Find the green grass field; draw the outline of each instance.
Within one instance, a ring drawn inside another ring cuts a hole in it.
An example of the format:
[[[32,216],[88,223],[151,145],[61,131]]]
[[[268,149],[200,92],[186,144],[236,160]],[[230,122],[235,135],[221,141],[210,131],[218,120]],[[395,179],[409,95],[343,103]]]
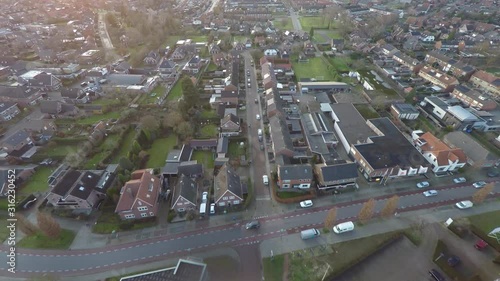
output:
[[[314,78],[323,77],[322,81],[323,80],[334,80],[333,73],[328,69],[328,65],[319,57],[314,57],[309,59],[309,62],[305,63],[299,62],[294,58],[292,60],[292,66],[295,73],[298,79],[307,78]]]
[[[469,217],[470,222],[480,229],[485,233],[489,233],[494,229],[498,227],[500,227],[500,211],[495,211],[493,212],[485,213],[478,215]]]
[[[32,236],[26,237],[17,243],[17,246],[21,248],[46,249],[65,249],[69,248],[75,237],[75,233],[73,231],[65,229],[61,229],[60,237],[56,239],[48,237],[41,233],[38,233]]]
[[[120,148],[118,152],[111,162],[113,164],[117,164],[122,157],[127,157],[127,155],[131,148],[136,131],[135,130],[131,130],[126,133],[124,137],[121,141]]]
[[[182,97],[182,86],[179,79],[174,86],[170,91],[167,97],[167,100],[170,101],[175,100],[175,101]]]
[[[218,131],[218,127],[214,124],[207,124],[209,125],[204,125],[200,130],[200,137],[203,138],[212,138],[217,136]]]
[[[120,111],[113,111],[108,113],[100,115],[94,115],[81,119],[77,120],[76,123],[84,125],[91,125],[97,123],[98,121],[112,119],[112,118],[117,119],[120,117]]]
[[[266,281],[279,281],[283,280],[283,271],[284,259],[284,255],[280,255],[275,257],[273,258],[275,259],[267,258],[263,259],[263,265],[264,277]]]
[[[33,175],[21,189],[19,193],[19,194],[28,196],[29,195],[35,192],[45,192],[48,188],[48,178],[52,173],[54,169],[50,167],[44,166],[39,166],[36,171]]]
[[[349,72],[350,70],[349,66],[347,65],[351,62],[350,58],[346,57],[336,56],[337,57],[329,58],[330,63],[335,67],[335,69],[339,72]]]
[[[62,145],[58,144],[57,146],[50,148],[47,147],[42,150],[42,154],[47,157],[62,158],[71,153],[76,153],[78,150],[78,145]]]
[[[212,152],[208,151],[194,151],[192,155],[192,160],[196,160],[203,165],[205,169],[213,169],[214,165],[214,156]]]
[[[173,148],[177,143],[177,136],[173,135],[166,138],[157,139],[153,143],[151,147],[148,151],[149,157],[147,164],[147,168],[155,168],[164,167],[166,159],[168,154]]]
[[[303,30],[307,32],[309,32],[312,27],[319,28],[327,28],[328,26],[328,22],[325,21],[323,17],[315,16],[311,16],[313,17],[300,17],[299,20]]]
[[[291,18],[287,17],[285,18],[280,18],[273,21],[273,25],[277,28],[284,31],[287,30],[293,30],[293,26]]]

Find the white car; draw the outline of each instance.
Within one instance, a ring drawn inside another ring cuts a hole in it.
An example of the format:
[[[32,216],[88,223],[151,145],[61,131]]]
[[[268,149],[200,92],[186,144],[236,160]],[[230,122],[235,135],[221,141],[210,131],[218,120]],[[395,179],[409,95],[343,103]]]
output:
[[[483,181],[481,181],[473,183],[474,188],[478,189],[484,187],[487,183]]]
[[[458,184],[461,183],[465,183],[466,181],[467,180],[463,177],[461,177],[453,179],[453,182]]]
[[[417,183],[417,188],[425,188],[430,186],[429,182],[425,181]]]
[[[473,207],[473,202],[469,201],[470,200],[464,200],[466,201],[462,201],[455,204],[457,208],[462,209],[467,209]]]
[[[215,214],[215,203],[211,203],[210,206],[210,213],[211,215]]]
[[[208,199],[208,192],[203,192],[202,195],[202,203],[206,203]]]
[[[423,191],[423,195],[426,197],[430,197],[435,196],[439,193],[438,192],[437,190],[429,190],[424,192]]]
[[[312,200],[304,200],[306,201],[301,201],[300,204],[301,207],[304,208],[312,207],[313,205],[313,204]]]
[[[256,115],[256,120],[260,120],[261,118],[259,114]]]

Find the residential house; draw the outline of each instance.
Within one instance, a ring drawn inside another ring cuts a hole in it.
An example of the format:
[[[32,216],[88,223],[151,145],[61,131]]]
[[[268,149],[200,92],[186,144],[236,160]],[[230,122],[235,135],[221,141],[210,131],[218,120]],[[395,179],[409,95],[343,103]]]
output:
[[[1,102],[0,105],[0,122],[9,121],[20,113],[20,109],[18,107],[16,102]]]
[[[418,75],[424,79],[438,86],[444,90],[445,91],[451,92],[454,88],[455,86],[459,84],[459,81],[454,77],[448,75],[440,71],[428,66],[423,66],[425,67],[421,68]]]
[[[500,98],[500,78],[495,76],[495,75],[489,73],[482,70],[479,70],[472,75],[470,81],[472,83],[476,86],[487,92],[491,93],[496,96]]]
[[[195,210],[197,205],[196,202],[197,202],[198,186],[197,182],[188,176],[181,174],[179,178],[178,183],[175,188],[172,197],[172,202],[171,209],[179,212],[183,212],[189,210]]]
[[[357,163],[344,163],[328,165],[323,163],[321,164],[316,164],[314,168],[314,172],[316,176],[317,180],[317,188],[320,190],[338,189],[342,189],[350,187],[357,187],[356,181],[358,177]]]
[[[111,184],[114,178],[114,173],[103,171],[81,171],[70,169],[68,169],[61,172],[52,182],[53,187],[45,199],[47,200],[47,205],[52,206],[57,210],[71,210],[73,214],[84,214],[89,215],[99,203],[101,201],[106,197],[106,191]]]
[[[79,104],[88,103],[90,100],[89,95],[88,95],[80,88],[70,88],[64,87],[60,89],[61,93],[61,97],[66,101],[69,103]]]
[[[401,120],[415,120],[418,118],[420,111],[416,109],[413,105],[404,103],[395,103],[391,105],[390,110],[393,116]]]
[[[316,51],[314,44],[309,40],[306,40],[303,44],[303,53],[307,56],[314,56]]]
[[[254,39],[254,43],[260,47],[264,47],[266,44],[266,38],[263,36],[256,36]]]
[[[42,94],[40,90],[32,88],[25,86],[8,86],[0,85],[0,102],[15,102],[21,107],[27,107],[31,105],[35,105],[38,101],[42,99]]]
[[[159,66],[159,73],[160,77],[164,80],[171,81],[175,81],[175,79],[177,75],[177,64],[173,61],[169,59],[164,58],[161,62]]]
[[[217,139],[193,139],[189,141],[189,146],[194,150],[210,150],[215,151],[217,147]]]
[[[221,102],[227,105],[238,105],[238,92],[236,91],[232,91],[224,90],[220,92],[221,96]]]
[[[478,110],[484,111],[488,111],[493,110],[497,107],[497,103],[486,95],[482,94],[478,91],[467,87],[462,85],[457,85],[451,94],[454,97],[460,100],[466,105]]]
[[[42,100],[40,103],[40,109],[41,113],[49,115],[54,118],[60,117],[63,116],[75,116],[79,113],[79,109],[74,105],[54,100]]]
[[[170,58],[175,61],[179,61],[184,59],[187,55],[187,53],[183,48],[179,47],[177,47],[171,55]]]
[[[460,78],[464,78],[464,80],[469,80],[470,76],[475,72],[475,68],[462,62],[453,59],[439,52],[435,51],[431,51],[426,55],[425,60],[434,67],[438,66],[442,71],[450,73],[456,77]]]
[[[222,119],[220,125],[220,135],[229,137],[230,136],[236,136],[240,134],[241,132],[240,121],[238,117],[233,114],[228,114]]]
[[[161,59],[161,57],[157,51],[150,51],[143,60],[143,62],[147,65],[157,65]]]
[[[120,192],[120,197],[115,210],[122,220],[126,219],[147,218],[158,216],[159,196],[161,191],[159,178],[153,175],[153,169],[136,170],[131,174],[131,178],[122,188]]]
[[[192,156],[193,150],[190,145],[183,145],[181,149],[174,149],[169,152],[165,161],[165,165],[162,170],[162,174],[163,178],[170,177],[176,177],[180,174],[179,171],[179,166],[184,162],[190,162]]]
[[[5,139],[4,140],[2,144],[2,148],[7,152],[9,153],[13,151],[19,150],[28,145],[33,145],[34,141],[34,140],[31,133],[25,130],[18,130],[13,134]]]
[[[136,274],[123,277],[120,278],[120,281],[134,281],[157,280],[168,281],[172,280],[187,281],[209,281],[207,265],[200,261],[187,259],[179,259],[177,265],[169,268]]]
[[[395,53],[399,51],[398,49],[391,44],[385,44],[380,48],[382,52],[382,54],[383,54],[389,57],[392,57]]]
[[[222,159],[226,158],[228,151],[229,145],[229,141],[228,137],[224,136],[222,136],[218,138],[217,149],[216,153],[217,155],[217,159]]]
[[[210,55],[214,55],[220,53],[221,51],[220,46],[216,43],[210,43],[208,47],[208,51]]]
[[[194,179],[203,177],[204,173],[203,169],[203,165],[197,162],[197,160],[194,160],[190,161],[182,161],[179,163],[178,170],[178,175],[183,175],[191,178]]]
[[[467,157],[467,163],[472,166],[477,167],[489,167],[496,166],[500,165],[500,158],[488,150],[484,148],[482,144],[478,142],[472,137],[468,134],[462,131],[456,131],[448,133],[444,136],[443,141],[451,148],[461,148]]]
[[[304,164],[302,165],[287,165],[278,167],[278,186],[283,189],[292,188],[307,189],[311,187],[313,178],[312,167],[308,164]]]
[[[431,166],[432,171],[436,174],[443,174],[451,172],[454,172],[463,167],[467,164],[467,159],[462,149],[456,148],[451,148],[432,134],[429,132],[425,133],[419,130],[412,132],[412,136],[414,144],[417,149],[423,156]]]
[[[344,39],[331,39],[331,43],[330,43],[332,51],[337,52],[342,52],[344,48],[345,44]]]
[[[243,194],[243,185],[240,176],[231,168],[226,164],[221,167],[214,180],[214,194],[215,204],[219,207],[229,207],[242,204],[244,199]]]
[[[42,71],[32,70],[23,74],[18,77],[18,82],[22,85],[36,89],[39,89],[45,91],[56,91],[63,85],[60,79],[49,73],[44,72]]]
[[[218,68],[223,67],[225,66],[227,62],[226,57],[227,56],[223,53],[217,53],[212,55],[212,61]]]
[[[264,50],[264,56],[269,56],[273,57],[278,55],[278,50],[274,49],[268,49]]]
[[[412,71],[416,73],[417,72],[420,70],[421,66],[418,60],[415,59],[410,57],[403,53],[398,51],[392,56],[393,59],[399,63],[407,67]]]
[[[185,64],[185,65],[182,70],[183,72],[191,74],[195,74],[199,72],[201,68],[202,64],[202,61],[198,55],[194,56]]]

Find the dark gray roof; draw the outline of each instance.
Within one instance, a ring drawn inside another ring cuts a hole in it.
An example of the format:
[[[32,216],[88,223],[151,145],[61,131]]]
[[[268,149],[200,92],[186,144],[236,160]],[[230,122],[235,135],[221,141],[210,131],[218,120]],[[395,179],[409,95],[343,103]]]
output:
[[[207,147],[216,148],[217,146],[217,139],[193,139],[191,140],[190,141],[190,146],[193,148],[203,147]]]
[[[275,152],[278,152],[284,149],[287,149],[293,151],[293,143],[291,139],[285,119],[280,115],[276,115],[271,117],[269,121],[270,121],[271,130],[270,131],[274,145]]]
[[[83,91],[81,89],[77,88],[61,88],[61,96],[65,98],[75,99],[79,98],[83,95]]]
[[[279,169],[279,175],[281,180],[293,180],[308,179],[308,180],[312,179],[312,167],[308,164],[303,164],[305,165],[300,165],[280,166]]]
[[[401,168],[422,166],[426,166],[426,160],[387,117],[368,120],[384,135],[371,137],[370,138],[372,142],[370,143],[355,145],[355,147],[358,151],[365,159],[371,167],[375,169],[390,168],[398,166]]]
[[[225,90],[221,91],[221,98],[231,98],[238,97],[238,92],[236,91],[230,91]]]
[[[2,142],[5,144],[9,144],[7,145],[15,146],[24,141],[31,136],[31,135],[32,134],[27,131],[23,130],[19,130],[12,135],[7,138]]]
[[[366,123],[366,120],[362,116],[352,104],[331,104],[332,109],[335,116],[337,120],[333,120],[337,124],[347,140],[350,144],[365,143],[368,137],[376,135],[375,134]]]
[[[0,105],[0,113],[3,112],[8,109],[18,104],[15,102],[1,102]]]
[[[355,178],[358,177],[357,168],[357,164],[355,163],[343,163],[345,164],[340,164],[327,166],[323,166],[320,168],[324,182],[328,182],[337,181],[345,179]]]
[[[192,160],[191,159],[192,154],[193,150],[190,145],[183,145],[182,149],[181,147],[180,160],[181,162],[188,161]]]
[[[170,151],[167,156],[166,162],[175,163],[181,162],[180,161],[181,150],[175,149],[174,149]]]
[[[180,259],[176,267],[169,268],[165,269],[142,273],[131,276],[121,278],[120,281],[207,281],[207,275],[206,264]]]
[[[175,67],[175,62],[172,61],[167,59],[164,59],[161,63],[159,67],[160,68],[170,69]]]
[[[46,100],[44,100],[40,102],[40,107],[41,113],[52,114],[59,114],[61,111],[61,103],[58,101]]]
[[[392,105],[399,113],[417,113],[419,112],[413,105],[404,103],[397,103]]]
[[[24,86],[19,86],[15,87],[11,86],[0,85],[0,96],[4,96],[6,97],[22,99],[23,98],[27,98],[34,94],[38,92],[38,90]]]
[[[232,62],[231,75],[231,84],[235,86],[238,86],[239,82],[239,72],[240,62],[239,58],[234,58]]]
[[[51,192],[61,196],[66,196],[66,195],[71,189],[75,182],[77,181],[81,174],[81,172],[74,170],[68,170],[64,175],[58,182],[54,187]]]
[[[178,189],[179,188],[178,195],[173,201],[174,203],[177,199],[179,195],[183,197],[194,204],[196,204],[197,192],[197,184],[194,180],[189,177],[185,175],[181,175],[179,179]]]
[[[89,171],[85,171],[87,172],[84,172],[80,179],[72,189],[70,194],[78,198],[86,200],[90,194],[96,187],[100,179],[100,176],[93,173]]]
[[[177,175],[178,173],[178,169],[179,163],[177,162],[173,163],[167,162],[163,168],[162,169],[162,174],[171,175]]]
[[[203,173],[203,166],[202,164],[198,164],[197,161],[189,161],[187,162],[181,162],[178,166],[178,174],[180,174],[188,176],[192,176],[199,175]]]
[[[107,79],[109,84],[118,85],[142,85],[144,82],[146,78],[144,75],[140,75],[120,74],[111,74],[107,76]]]
[[[228,167],[226,171],[227,171],[227,187],[232,193],[241,198],[243,198],[243,194],[240,176],[232,169]]]
[[[227,153],[228,151],[228,149],[229,141],[227,137],[221,137],[220,139],[219,137],[217,148],[217,153]]]

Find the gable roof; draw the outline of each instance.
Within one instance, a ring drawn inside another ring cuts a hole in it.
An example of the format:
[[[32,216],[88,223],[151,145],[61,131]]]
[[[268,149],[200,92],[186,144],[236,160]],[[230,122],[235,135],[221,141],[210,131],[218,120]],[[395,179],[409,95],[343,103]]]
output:
[[[499,78],[494,75],[489,73],[482,70],[479,70],[472,75],[472,77],[476,77],[476,78],[484,81],[497,87],[500,87],[500,78]]]
[[[140,200],[141,201],[152,207],[156,204],[159,194],[160,181],[157,177],[153,175],[153,169],[144,169],[132,172],[131,178],[122,188],[120,194],[120,198],[116,207],[115,212],[127,211],[132,209],[136,202]]]
[[[420,143],[424,143],[419,147],[425,152],[430,152],[436,157],[437,161],[440,166],[445,165],[449,165],[448,160],[453,161],[459,160],[460,163],[466,163],[467,159],[465,154],[462,150],[458,148],[453,149],[451,148],[439,139],[429,132],[427,132],[419,137]]]
[[[214,195],[216,203],[221,200],[224,195],[228,191],[229,191],[236,196],[241,200],[243,200],[243,193],[240,176],[226,164],[222,166],[219,172],[215,178],[214,187]]]
[[[31,133],[25,130],[19,130],[15,132],[15,133],[4,140],[3,143],[6,144],[13,146],[15,146],[26,140],[26,139],[31,137]]]
[[[172,206],[174,206],[177,202],[180,196],[187,200],[195,205],[196,205],[197,191],[198,191],[197,184],[194,180],[189,177],[185,175],[181,175],[179,179],[177,188],[176,189],[176,194],[173,199],[172,202]]]
[[[347,179],[357,178],[358,176],[357,167],[357,163],[343,163],[341,164],[330,165],[320,164],[316,166],[316,173],[318,177],[319,182],[322,183],[337,181],[341,181]]]
[[[221,121],[221,127],[223,127],[226,123],[231,122],[237,125],[239,125],[239,118],[233,114],[231,113],[229,114],[227,114]]]
[[[306,164],[302,165],[294,165],[280,166],[279,169],[279,174],[280,180],[300,180],[304,179],[311,180],[312,178],[312,168],[309,164]]]

